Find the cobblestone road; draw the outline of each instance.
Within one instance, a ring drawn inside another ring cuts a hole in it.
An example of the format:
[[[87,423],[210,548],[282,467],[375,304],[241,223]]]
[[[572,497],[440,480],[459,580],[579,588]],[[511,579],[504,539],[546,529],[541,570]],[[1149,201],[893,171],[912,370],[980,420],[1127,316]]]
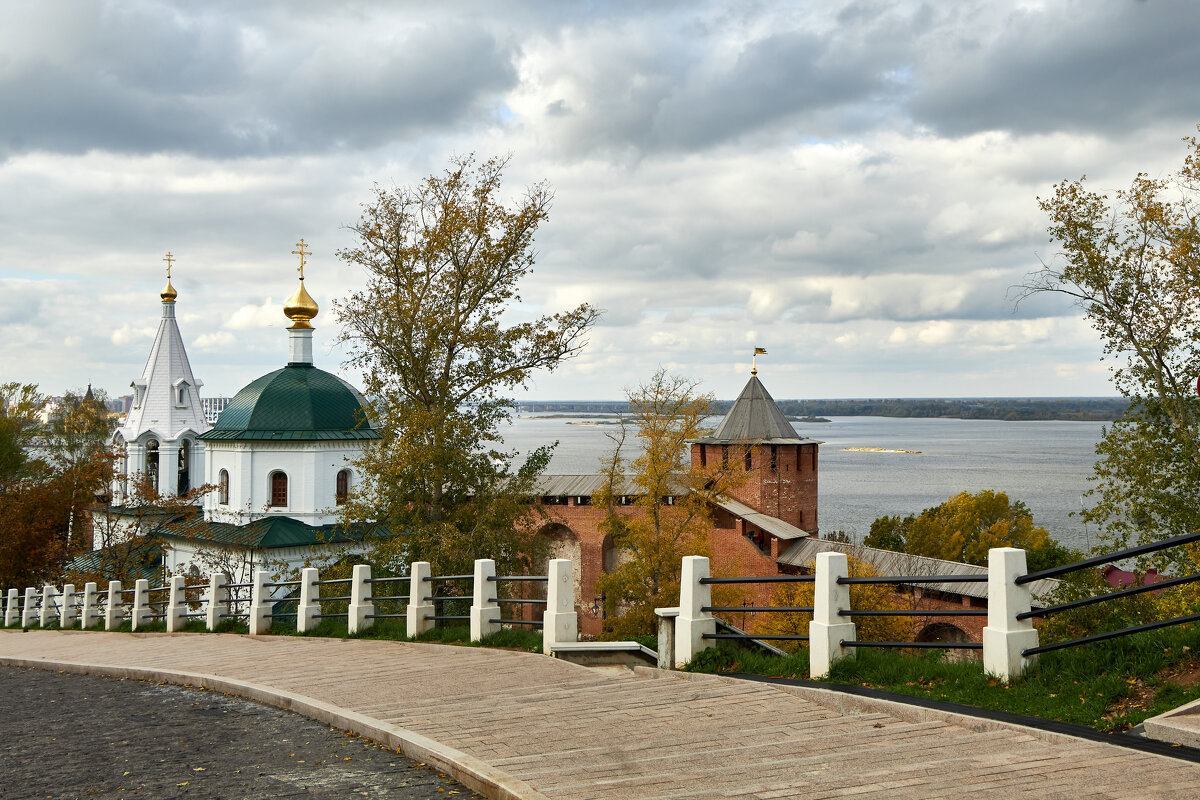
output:
[[[427,800],[431,798],[479,798],[456,782],[366,739],[348,735],[306,718],[214,692],[139,681],[0,666],[0,799],[13,800],[28,798],[246,798],[363,797],[390,800]]]

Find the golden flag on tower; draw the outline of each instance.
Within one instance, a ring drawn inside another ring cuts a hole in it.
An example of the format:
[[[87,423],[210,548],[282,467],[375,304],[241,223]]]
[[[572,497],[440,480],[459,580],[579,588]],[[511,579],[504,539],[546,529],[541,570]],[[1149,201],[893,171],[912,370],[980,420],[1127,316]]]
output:
[[[754,355],[766,355],[767,353],[766,348],[756,347],[754,351]]]

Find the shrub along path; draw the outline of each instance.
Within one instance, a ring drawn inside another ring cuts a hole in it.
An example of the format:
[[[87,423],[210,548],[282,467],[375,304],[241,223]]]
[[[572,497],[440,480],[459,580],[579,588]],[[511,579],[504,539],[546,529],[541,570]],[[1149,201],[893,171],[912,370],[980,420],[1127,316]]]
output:
[[[0,632],[0,663],[91,671],[199,685],[289,708],[393,746],[424,762],[442,765],[458,779],[492,797],[564,798],[824,798],[841,796],[903,798],[966,797],[1172,798],[1189,796],[1200,783],[1200,765],[1056,734],[873,699],[703,675],[682,676],[648,669],[625,679],[529,653],[381,641],[195,634],[138,634],[9,630]],[[81,718],[80,725],[96,725],[98,720]]]

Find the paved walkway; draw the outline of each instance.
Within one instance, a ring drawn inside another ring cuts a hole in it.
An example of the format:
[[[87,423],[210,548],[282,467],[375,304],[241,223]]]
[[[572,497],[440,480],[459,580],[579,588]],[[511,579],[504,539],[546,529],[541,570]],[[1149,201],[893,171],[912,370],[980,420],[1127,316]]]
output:
[[[420,760],[443,765],[465,784],[492,797],[597,800],[672,798],[1013,798],[1177,798],[1194,796],[1200,784],[1200,765],[1073,738],[898,704],[803,688],[783,687],[704,676],[694,681],[649,669],[625,678],[526,653],[376,641],[191,634],[117,634],[40,631],[0,631],[0,663],[43,662],[89,666],[89,670],[196,683],[298,711],[389,744]]]

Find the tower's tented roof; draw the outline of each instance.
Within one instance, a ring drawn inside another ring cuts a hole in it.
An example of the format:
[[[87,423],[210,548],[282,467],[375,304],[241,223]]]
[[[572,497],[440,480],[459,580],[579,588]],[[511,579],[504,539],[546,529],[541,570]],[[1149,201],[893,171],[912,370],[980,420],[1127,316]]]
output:
[[[696,441],[705,444],[725,444],[755,442],[774,444],[791,444],[814,443],[814,440],[801,437],[793,428],[757,376],[752,376],[719,425],[711,435]]]

